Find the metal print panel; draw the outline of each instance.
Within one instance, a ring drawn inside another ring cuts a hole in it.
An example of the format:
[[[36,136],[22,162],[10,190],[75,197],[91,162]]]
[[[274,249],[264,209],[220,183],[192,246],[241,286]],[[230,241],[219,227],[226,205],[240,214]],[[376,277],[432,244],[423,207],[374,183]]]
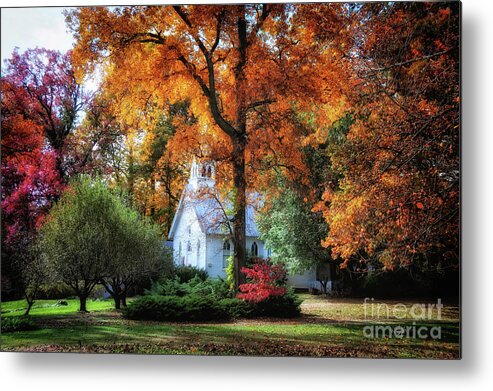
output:
[[[3,351],[447,359],[460,359],[460,2],[373,2],[367,3],[254,4],[25,8],[2,8],[1,138],[2,200],[2,265],[1,347]],[[22,36],[14,32],[20,23],[25,27]]]

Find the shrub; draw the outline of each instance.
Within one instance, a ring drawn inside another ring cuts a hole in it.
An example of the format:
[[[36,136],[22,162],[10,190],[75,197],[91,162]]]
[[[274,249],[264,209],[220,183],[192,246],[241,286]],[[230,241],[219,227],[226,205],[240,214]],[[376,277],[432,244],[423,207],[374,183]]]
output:
[[[283,264],[271,264],[269,260],[256,259],[250,268],[244,267],[241,270],[243,274],[247,277],[248,282],[239,286],[241,293],[237,295],[237,297],[253,303],[259,303],[274,297],[285,295],[287,291],[285,286],[287,280],[286,276],[287,272]]]
[[[175,274],[178,278],[181,283],[186,283],[196,277],[204,281],[208,278],[208,274],[206,270],[202,269],[192,266],[180,266],[175,268]]]
[[[299,316],[301,312],[300,307],[301,302],[295,295],[293,290],[289,290],[286,286],[287,278],[287,273],[283,264],[271,264],[269,260],[256,259],[250,266],[252,267],[242,268],[242,272],[246,275],[248,283],[239,286],[241,293],[236,296],[248,303],[251,309],[246,316],[261,316],[287,318]]]
[[[194,276],[188,282],[182,283],[177,275],[175,278],[155,283],[145,295],[135,299],[124,309],[123,314],[126,318],[168,321],[191,321],[224,320],[231,318],[249,318],[258,316],[271,317],[294,317],[300,314],[300,302],[292,291],[282,287],[284,295],[270,295],[267,299],[257,302],[234,297],[227,281],[220,279],[214,279],[208,278],[203,280],[198,276]],[[279,283],[285,280],[275,279]]]
[[[183,308],[183,320],[197,321],[212,320],[221,320],[229,318],[229,313],[224,308],[220,306],[216,298],[211,296],[204,296],[192,294],[182,298]]]
[[[255,311],[253,306],[249,303],[240,299],[236,298],[227,298],[219,300],[218,304],[222,309],[222,310],[228,314],[230,318],[236,319],[241,318],[250,318],[255,316]]]
[[[142,296],[134,300],[124,309],[123,313],[124,317],[131,319],[140,319],[170,321],[197,321],[220,320],[229,318],[229,314],[219,303],[215,297],[209,296],[189,295],[181,297],[177,296],[164,296],[149,295]]]
[[[166,279],[153,284],[152,288],[146,292],[146,294],[164,296],[177,296],[182,297],[192,293],[192,288],[203,281],[200,278],[196,277],[191,278],[188,282],[182,283],[179,277],[175,276],[174,278],[170,279]]]
[[[30,318],[26,317],[16,316],[11,317],[2,317],[1,322],[1,332],[4,333],[8,332],[21,331],[34,330],[38,328],[38,327]]]
[[[173,317],[181,316],[181,306],[177,305],[177,297],[148,295],[135,298],[128,306],[123,309],[123,316],[130,319],[164,320]]]
[[[208,278],[208,279],[199,282],[194,284],[192,280],[190,283],[190,289],[192,294],[203,295],[209,295],[214,297],[219,300],[226,298],[234,298],[233,291],[229,288],[229,284],[224,280],[219,278],[215,279]]]
[[[220,299],[230,297],[232,297],[232,293],[228,286],[227,282],[221,279],[214,279],[208,278],[204,280],[199,276],[195,276],[186,283],[181,283],[179,277],[175,277],[174,279],[168,279],[154,284],[150,290],[146,291],[146,294],[166,296],[178,296],[182,297],[190,294],[205,295],[210,295]]]
[[[288,318],[295,317],[300,315],[299,299],[291,292],[283,296],[271,298],[260,303],[252,303],[236,298],[226,298],[218,300],[215,296],[191,294],[182,297],[176,296],[168,296],[148,295],[139,297],[132,301],[123,311],[123,316],[130,319],[168,321],[198,321],[221,320],[258,317],[271,317]]]
[[[284,318],[300,317],[301,312],[300,306],[301,300],[295,295],[293,290],[289,289],[283,296],[272,296],[268,299],[261,302],[252,304],[253,308],[253,314],[257,316],[273,317]]]

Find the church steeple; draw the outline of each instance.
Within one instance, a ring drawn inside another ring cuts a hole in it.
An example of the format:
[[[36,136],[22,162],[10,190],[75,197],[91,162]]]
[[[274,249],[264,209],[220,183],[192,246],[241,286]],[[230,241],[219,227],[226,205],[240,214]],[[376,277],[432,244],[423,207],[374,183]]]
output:
[[[198,188],[203,186],[214,187],[215,181],[215,165],[213,161],[207,160],[202,161],[198,162],[194,159],[191,165],[189,183],[194,189],[198,189]]]

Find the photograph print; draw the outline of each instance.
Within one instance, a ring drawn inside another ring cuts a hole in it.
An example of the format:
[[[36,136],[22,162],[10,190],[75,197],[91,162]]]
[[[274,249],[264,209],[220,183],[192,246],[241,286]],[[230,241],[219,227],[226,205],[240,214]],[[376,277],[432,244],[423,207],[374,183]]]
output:
[[[461,2],[374,2],[89,6],[1,8],[1,352],[130,353],[134,354],[445,359],[461,359],[460,278],[460,52]]]

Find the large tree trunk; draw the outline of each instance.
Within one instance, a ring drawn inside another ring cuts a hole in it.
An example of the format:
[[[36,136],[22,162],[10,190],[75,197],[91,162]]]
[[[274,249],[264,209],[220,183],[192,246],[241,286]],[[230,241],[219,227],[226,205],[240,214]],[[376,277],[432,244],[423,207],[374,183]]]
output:
[[[115,309],[121,309],[121,305],[124,301],[123,298],[125,294],[121,287],[122,283],[121,279],[117,277],[113,277],[110,282],[105,279],[101,279],[100,282],[113,299],[115,304]]]
[[[246,188],[245,165],[245,142],[241,139],[234,140],[233,165],[233,171],[235,192],[234,201],[234,222],[233,226],[234,230],[234,259],[235,281],[235,290],[239,292],[239,286],[246,281],[241,270],[246,264]]]
[[[87,309],[87,299],[88,295],[86,294],[80,294],[79,297],[80,302],[80,306],[79,311],[82,312],[88,312]]]
[[[235,290],[239,292],[239,285],[245,282],[245,277],[241,270],[246,264],[246,184],[245,161],[245,152],[247,141],[246,91],[246,81],[244,68],[247,62],[247,25],[245,16],[246,12],[245,5],[238,5],[239,13],[237,21],[237,28],[239,44],[238,50],[239,60],[235,70],[236,86],[235,84],[236,93],[235,97],[236,101],[236,131],[234,137],[232,137],[233,145],[233,177],[235,190],[234,205],[234,245]]]
[[[115,305],[115,309],[120,309],[121,307],[122,298],[118,295],[116,294],[111,295],[113,296],[114,301]]]

